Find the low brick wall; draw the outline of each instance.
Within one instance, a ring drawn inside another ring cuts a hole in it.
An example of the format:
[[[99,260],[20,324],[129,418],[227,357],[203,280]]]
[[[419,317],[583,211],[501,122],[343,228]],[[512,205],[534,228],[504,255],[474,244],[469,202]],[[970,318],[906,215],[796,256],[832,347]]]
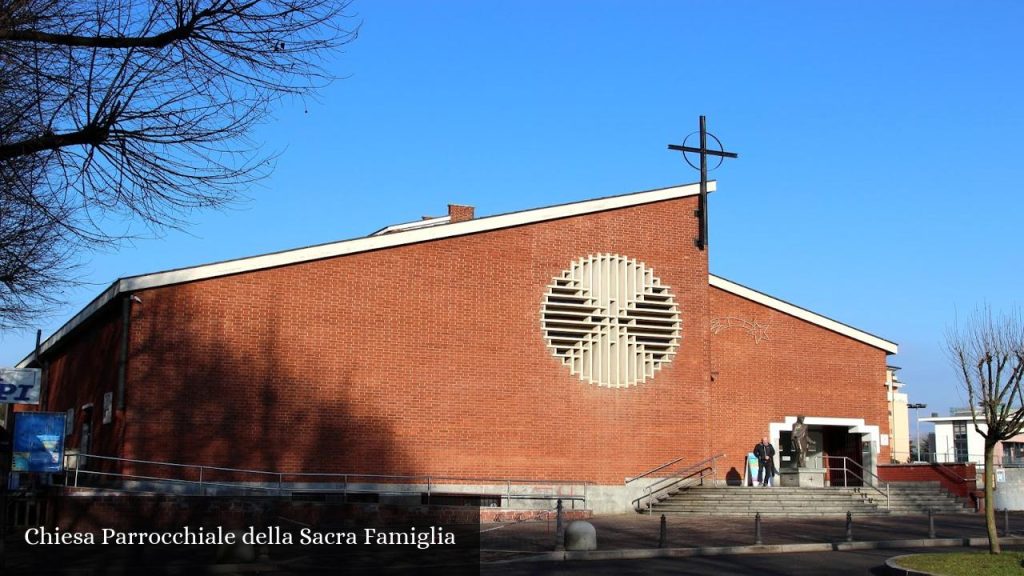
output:
[[[974,464],[948,464],[916,463],[914,464],[899,464],[879,465],[877,469],[879,478],[886,482],[911,482],[938,481],[949,492],[961,498],[971,499],[977,490],[976,471]]]
[[[480,523],[509,523],[540,520],[555,521],[556,517],[555,512],[548,510],[514,510],[494,508],[480,508]],[[566,522],[577,520],[589,520],[592,516],[592,510],[566,509],[563,515]]]
[[[178,496],[147,496],[129,495],[107,496],[53,495],[49,498],[49,524],[67,531],[96,532],[104,528],[123,530],[171,530],[187,526],[220,526],[226,529],[242,529],[255,525],[304,525],[315,526],[340,523],[382,522],[415,520],[418,514],[451,524],[467,524],[480,522],[480,510],[474,507],[408,507],[353,503],[311,503],[269,498],[225,498]]]
[[[311,526],[332,525],[341,523],[396,522],[415,520],[419,516],[450,525],[555,519],[555,512],[547,510],[517,510],[463,506],[395,506],[380,504],[325,502],[300,502],[275,498],[243,498],[155,495],[90,495],[53,493],[46,496],[47,506],[46,525],[66,531],[85,532],[98,532],[105,528],[127,531],[175,530],[185,526],[222,527],[229,530],[244,529],[254,525]],[[593,515],[590,510],[566,509],[565,521],[588,519]]]

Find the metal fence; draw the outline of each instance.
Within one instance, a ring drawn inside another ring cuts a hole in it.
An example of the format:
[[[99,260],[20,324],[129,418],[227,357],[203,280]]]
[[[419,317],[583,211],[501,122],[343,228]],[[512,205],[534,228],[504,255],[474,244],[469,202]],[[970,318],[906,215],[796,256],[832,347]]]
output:
[[[921,457],[916,459],[914,453],[904,462],[897,458],[896,463],[926,463],[949,464],[973,464],[982,469],[985,464],[985,456],[981,453],[958,454],[952,451],[941,451],[939,452],[922,452]],[[1005,468],[1017,468],[1024,467],[1024,457],[1006,457],[997,451],[994,455],[994,466]]]
[[[287,496],[293,499],[359,502],[397,501],[406,504],[470,505],[482,507],[547,509],[560,499],[570,508],[586,508],[589,483],[585,481],[466,477],[427,475],[396,475],[270,471],[130,459],[94,455],[76,454],[66,459],[66,473],[55,478],[55,483],[68,487],[169,494],[216,496]]]

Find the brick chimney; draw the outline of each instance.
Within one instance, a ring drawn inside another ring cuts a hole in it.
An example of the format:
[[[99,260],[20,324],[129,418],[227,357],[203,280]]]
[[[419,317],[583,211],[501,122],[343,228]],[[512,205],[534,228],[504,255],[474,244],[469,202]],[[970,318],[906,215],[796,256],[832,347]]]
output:
[[[448,204],[448,214],[450,218],[449,223],[453,223],[471,220],[474,218],[474,207],[472,206],[459,205],[455,204]]]

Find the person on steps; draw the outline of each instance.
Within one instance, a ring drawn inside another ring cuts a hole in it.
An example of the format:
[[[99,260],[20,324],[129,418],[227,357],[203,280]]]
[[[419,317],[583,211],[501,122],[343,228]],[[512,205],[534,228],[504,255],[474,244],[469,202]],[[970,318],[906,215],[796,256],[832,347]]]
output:
[[[760,443],[755,446],[754,453],[758,460],[760,469],[758,475],[761,487],[766,487],[772,485],[772,479],[775,475],[774,458],[776,450],[767,437],[763,437]]]

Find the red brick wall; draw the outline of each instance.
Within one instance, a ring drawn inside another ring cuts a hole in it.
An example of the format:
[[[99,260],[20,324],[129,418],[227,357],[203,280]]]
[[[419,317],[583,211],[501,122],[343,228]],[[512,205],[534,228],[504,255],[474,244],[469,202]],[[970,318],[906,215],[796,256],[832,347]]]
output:
[[[976,470],[974,464],[892,464],[878,467],[878,474],[880,479],[886,482],[912,482],[937,481],[941,483],[945,489],[957,496],[965,498],[977,490]]]
[[[71,426],[73,434],[66,439],[66,448],[80,449],[80,434],[86,413],[81,408],[87,404],[93,404],[90,421],[92,436],[89,453],[104,455],[117,455],[123,438],[123,420],[115,409],[112,423],[102,425],[103,397],[106,392],[116,392],[122,322],[120,301],[116,301],[94,316],[89,322],[77,329],[73,336],[65,339],[59,349],[46,355],[49,363],[44,370],[43,411],[65,412],[70,408],[75,408],[75,419]]]
[[[714,451],[728,454],[726,468],[735,467],[742,474],[744,457],[760,439],[769,433],[769,423],[782,422],[788,416],[863,418],[866,425],[878,425],[882,434],[888,434],[888,410],[884,390],[886,355],[883,351],[717,288],[710,288],[711,317],[723,321],[732,317],[734,327],[725,328],[711,336],[713,381],[710,407],[712,414]],[[736,320],[756,323],[762,327],[760,342]],[[882,447],[877,462],[889,461],[888,447]]]
[[[681,199],[139,292],[144,303],[133,308],[126,455],[149,459],[278,470],[575,479],[613,483],[681,455],[695,461],[708,454],[708,374],[706,254],[693,248],[695,198]],[[675,292],[682,314],[684,335],[675,360],[644,384],[626,389],[606,389],[578,380],[552,356],[542,337],[540,313],[546,285],[581,256],[614,252],[644,261]]]
[[[690,463],[724,450],[742,467],[742,457],[773,422],[795,414],[862,418],[888,432],[883,388],[885,353],[708,286],[706,253],[694,249],[696,198],[686,198],[142,291],[132,310],[126,412],[117,425],[125,457],[267,470],[588,480],[609,485],[680,456]],[[576,259],[597,253],[616,253],[644,261],[674,293],[681,310],[683,337],[674,360],[644,384],[612,390],[580,381],[552,356],[542,337],[540,316],[545,286]],[[115,302],[93,332],[83,330],[66,349],[54,352],[54,377],[79,406],[87,396],[101,412],[103,391],[115,389],[120,308]],[[769,340],[759,343],[741,330],[731,328],[709,338],[712,317],[745,316],[770,325]]]

